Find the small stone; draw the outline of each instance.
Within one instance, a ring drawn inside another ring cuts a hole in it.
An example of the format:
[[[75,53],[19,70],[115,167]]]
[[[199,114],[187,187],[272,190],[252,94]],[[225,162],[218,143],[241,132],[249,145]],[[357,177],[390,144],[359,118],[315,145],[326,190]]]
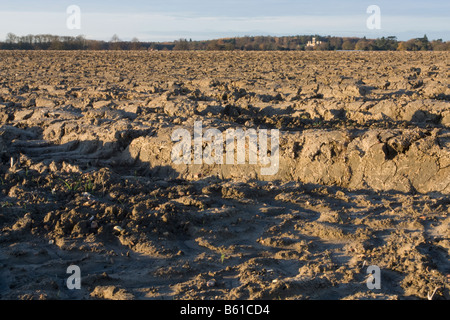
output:
[[[206,285],[208,286],[206,287],[214,287],[216,285],[216,281],[213,279],[211,280],[209,280]]]
[[[115,226],[113,229],[118,232],[122,232],[124,229],[123,228],[119,226]]]
[[[92,196],[91,194],[87,192],[83,192],[82,195],[84,197],[88,199],[89,200],[91,200]]]

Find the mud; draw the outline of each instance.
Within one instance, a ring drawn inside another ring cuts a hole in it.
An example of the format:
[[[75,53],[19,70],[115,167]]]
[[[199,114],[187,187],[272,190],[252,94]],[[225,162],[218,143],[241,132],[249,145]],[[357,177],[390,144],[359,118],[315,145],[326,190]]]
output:
[[[449,229],[450,160],[449,53],[439,52],[0,52],[0,119],[0,299],[450,299]],[[204,129],[280,130],[278,171],[273,175],[261,175],[262,164],[174,164],[171,157],[173,131],[180,127],[192,132],[196,121],[201,121]],[[66,285],[69,265],[81,267],[81,290],[69,290]],[[374,265],[381,269],[381,289],[369,289],[367,268]]]

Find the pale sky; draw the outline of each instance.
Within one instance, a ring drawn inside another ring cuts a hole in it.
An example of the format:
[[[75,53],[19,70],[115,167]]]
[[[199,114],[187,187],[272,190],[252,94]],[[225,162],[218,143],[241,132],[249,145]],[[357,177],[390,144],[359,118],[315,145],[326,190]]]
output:
[[[109,0],[90,1],[84,0],[22,0],[10,1],[0,0],[0,39],[4,40],[8,31],[20,36],[28,34],[83,35],[90,39],[109,40],[116,33],[123,41],[136,37],[141,41],[170,41],[182,38],[201,40],[248,35],[271,35],[278,36],[318,34],[325,36],[353,36],[373,38],[385,36],[397,36],[400,41],[427,35],[429,39],[437,39],[450,40],[450,1],[442,0],[414,1],[358,0],[305,0],[196,0],[192,1],[174,0],[133,0],[125,1]],[[366,9],[371,5],[376,5],[380,7],[381,29],[368,29],[366,22],[370,15]],[[80,7],[80,29],[71,30],[66,26],[69,15],[66,11],[71,4]]]

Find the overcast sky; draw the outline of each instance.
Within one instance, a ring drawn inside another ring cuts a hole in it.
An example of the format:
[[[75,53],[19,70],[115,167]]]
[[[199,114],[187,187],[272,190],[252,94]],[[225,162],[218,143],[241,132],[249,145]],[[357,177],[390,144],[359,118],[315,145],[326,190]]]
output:
[[[198,40],[249,35],[307,35],[312,34],[376,38],[383,36],[397,36],[400,41],[427,35],[429,39],[437,39],[450,40],[450,1],[444,0],[403,1],[365,0],[239,0],[130,0],[126,1],[108,0],[91,1],[85,0],[22,0],[10,1],[0,0],[0,39],[5,39],[7,33],[11,32],[20,35],[32,34],[85,35],[88,39],[110,40],[115,33],[124,41],[136,37],[142,41],[163,41],[184,38]],[[366,22],[370,15],[366,9],[371,5],[378,5],[381,11],[381,29],[368,29]],[[80,29],[69,29],[66,24],[70,15],[66,11],[71,4],[80,7]]]

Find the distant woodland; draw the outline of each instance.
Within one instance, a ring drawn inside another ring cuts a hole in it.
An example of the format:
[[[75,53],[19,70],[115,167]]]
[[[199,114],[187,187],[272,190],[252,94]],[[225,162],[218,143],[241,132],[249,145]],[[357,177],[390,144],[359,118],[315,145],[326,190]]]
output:
[[[116,34],[108,41],[90,40],[81,35],[76,37],[51,35],[47,34],[18,36],[12,33],[8,33],[6,40],[0,43],[0,50],[212,50],[233,50],[256,51],[285,50],[349,50],[382,51],[386,50],[395,51],[450,51],[450,41],[444,41],[440,39],[430,41],[425,34],[422,38],[416,38],[405,41],[399,41],[393,36],[371,39],[352,37],[342,37],[310,35],[276,37],[272,36],[249,36],[201,41],[194,41],[190,39],[181,39],[171,42],[142,42],[135,38],[130,41],[123,41]],[[318,44],[311,46],[306,45],[314,36]]]

